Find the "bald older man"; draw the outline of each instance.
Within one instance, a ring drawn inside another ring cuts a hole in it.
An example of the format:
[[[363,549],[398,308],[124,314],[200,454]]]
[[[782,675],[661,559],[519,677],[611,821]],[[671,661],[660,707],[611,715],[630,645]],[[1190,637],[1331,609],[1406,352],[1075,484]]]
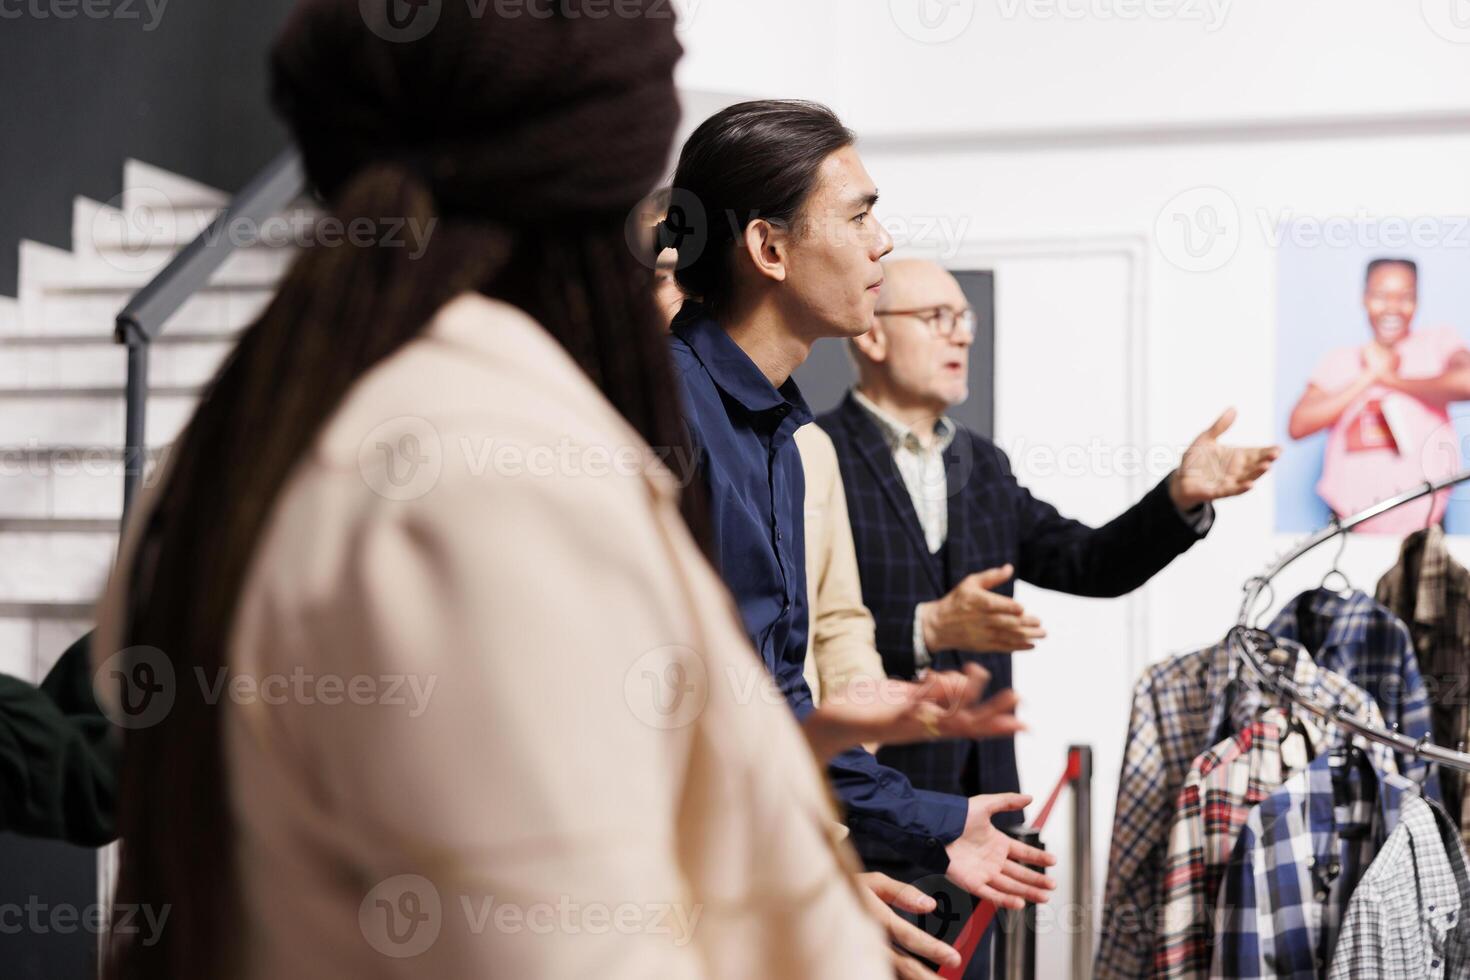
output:
[[[889,675],[909,679],[929,667],[951,669],[975,660],[991,672],[995,691],[1011,686],[1010,652],[1031,649],[1046,635],[1041,623],[1012,598],[1014,578],[1078,596],[1110,597],[1132,592],[1207,533],[1214,519],[1211,501],[1245,492],[1268,470],[1279,448],[1228,448],[1216,442],[1235,418],[1229,410],[1188,448],[1181,466],[1125,513],[1098,529],[1067,518],[1019,484],[1004,453],[992,441],[957,424],[945,413],[965,400],[975,317],[957,280],[938,264],[919,260],[888,261],[872,331],[851,341],[860,379],[838,408],[818,419],[838,452],[860,568],[864,602],[876,618],[878,648]],[[1018,790],[1013,739],[886,747],[879,758],[927,790],[968,795]]]

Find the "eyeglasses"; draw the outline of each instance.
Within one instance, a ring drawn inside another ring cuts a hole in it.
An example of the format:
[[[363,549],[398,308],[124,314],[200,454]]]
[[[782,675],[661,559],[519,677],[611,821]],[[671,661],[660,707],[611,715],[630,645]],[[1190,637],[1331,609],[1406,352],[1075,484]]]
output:
[[[910,310],[895,310],[875,311],[875,316],[911,316],[923,321],[938,338],[950,338],[958,332],[962,336],[974,338],[977,319],[974,310],[968,307],[958,310],[946,305]]]

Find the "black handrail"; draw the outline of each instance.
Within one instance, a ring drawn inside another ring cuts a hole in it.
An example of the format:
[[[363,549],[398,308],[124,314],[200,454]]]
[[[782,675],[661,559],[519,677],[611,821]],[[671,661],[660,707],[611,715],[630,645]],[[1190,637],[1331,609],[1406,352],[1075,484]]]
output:
[[[125,520],[142,480],[147,459],[146,416],[150,343],[161,333],[165,322],[192,296],[205,286],[210,278],[236,249],[247,243],[235,240],[224,232],[233,227],[256,228],[301,196],[307,184],[300,154],[293,148],[281,153],[257,175],[223,208],[202,232],[131,298],[115,320],[115,340],[128,346],[126,406],[123,515]]]

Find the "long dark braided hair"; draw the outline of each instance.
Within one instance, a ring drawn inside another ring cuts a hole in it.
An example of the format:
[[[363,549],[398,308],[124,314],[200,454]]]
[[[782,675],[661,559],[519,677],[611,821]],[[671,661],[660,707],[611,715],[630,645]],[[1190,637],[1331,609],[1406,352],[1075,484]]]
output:
[[[688,446],[648,268],[624,238],[624,218],[663,169],[678,116],[671,72],[680,52],[664,3],[634,3],[647,17],[574,18],[577,0],[561,0],[555,17],[497,17],[491,4],[475,17],[469,4],[431,5],[439,21],[416,40],[389,39],[357,0],[307,0],[294,11],[273,52],[273,97],[290,125],[332,219],[404,222],[431,231],[423,250],[348,243],[305,247],[268,310],[243,334],[172,451],[167,480],[137,528],[120,647],[152,646],[170,658],[175,677],[214,676],[225,665],[234,616],[252,553],[288,475],[359,377],[414,339],[446,300],[471,289],[514,303],[543,325],[651,446],[676,451]],[[121,865],[116,901],[169,910],[166,927],[152,946],[116,933],[110,937],[106,969],[110,980],[194,980],[222,975],[233,960],[238,881],[220,711],[195,684],[179,683],[173,708],[157,725],[126,731],[120,790]],[[686,508],[697,539],[705,539],[698,502]]]

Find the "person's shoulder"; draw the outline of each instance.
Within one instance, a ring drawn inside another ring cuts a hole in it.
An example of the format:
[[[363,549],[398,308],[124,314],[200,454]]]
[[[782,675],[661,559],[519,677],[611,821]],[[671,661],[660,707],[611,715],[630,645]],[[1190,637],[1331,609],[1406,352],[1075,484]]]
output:
[[[1457,328],[1449,325],[1443,325],[1415,332],[1426,346],[1441,353],[1447,357],[1458,351],[1467,349],[1467,341]]]
[[[475,478],[495,471],[496,460],[531,453],[559,453],[595,446],[630,452],[644,448],[643,440],[547,330],[517,307],[468,293],[446,304],[419,336],[357,381],[313,445],[312,461],[324,468],[382,475],[396,461],[404,473],[411,459],[438,460],[442,479]]]

